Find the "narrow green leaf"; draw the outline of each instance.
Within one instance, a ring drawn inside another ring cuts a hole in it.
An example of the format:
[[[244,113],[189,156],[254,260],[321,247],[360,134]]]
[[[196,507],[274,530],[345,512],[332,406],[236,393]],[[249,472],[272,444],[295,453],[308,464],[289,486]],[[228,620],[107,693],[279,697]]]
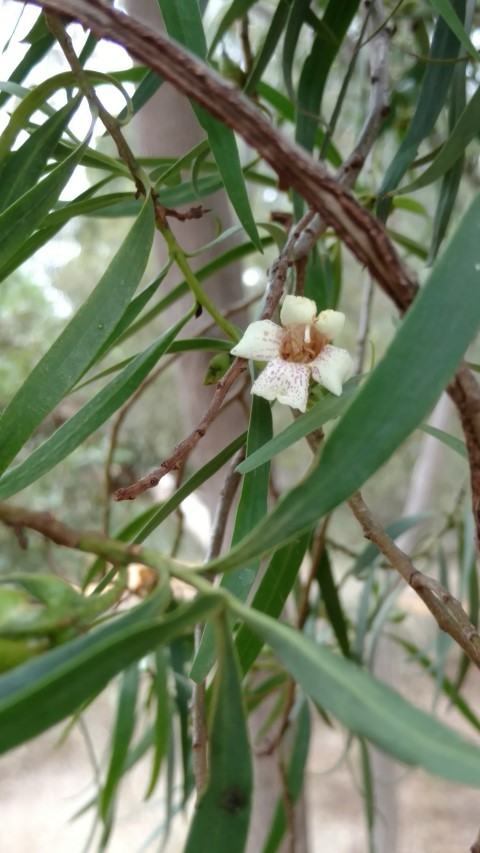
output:
[[[286,776],[286,782],[288,801],[291,806],[295,805],[305,780],[305,769],[310,741],[310,712],[307,701],[303,699],[300,709],[294,724],[295,728],[295,733],[292,751],[288,764]],[[285,834],[287,823],[285,812],[285,801],[283,797],[277,803],[269,833],[263,847],[262,853],[275,853]]]
[[[432,518],[433,514],[429,512],[425,512],[401,518],[385,526],[385,530],[393,540],[397,539],[401,534],[411,529],[424,521]],[[371,567],[382,554],[374,543],[369,543],[358,555],[349,573],[355,576],[359,575],[366,569]]]
[[[154,752],[151,773],[145,799],[149,799],[156,787],[163,761],[167,751],[168,739],[170,728],[169,696],[167,679],[168,673],[164,650],[158,648],[155,652],[155,665],[154,688],[156,703],[156,709],[155,722],[153,730],[154,738]]]
[[[380,188],[377,214],[381,220],[387,219],[391,206],[391,200],[385,196],[396,188],[407,170],[416,157],[418,148],[423,139],[431,132],[445,101],[455,67],[453,60],[457,59],[459,51],[459,41],[443,18],[439,15],[431,44],[430,57],[434,61],[428,64],[423,79],[413,118],[401,144],[387,170]],[[466,0],[454,0],[453,8],[463,21],[465,14]]]
[[[310,533],[307,533],[275,552],[270,561],[255,592],[250,607],[274,618],[278,618],[293,587],[310,540]],[[255,661],[263,646],[263,640],[243,623],[236,634],[235,643],[242,672],[247,673]],[[192,671],[191,676],[195,681],[195,676]]]
[[[210,755],[208,784],[197,805],[184,853],[204,853],[207,838],[209,853],[243,853],[247,838],[253,780],[250,752],[238,666],[231,639],[229,627],[224,617],[217,620],[217,646],[218,668],[215,680],[214,708],[210,728]]]
[[[40,657],[21,666],[0,678],[0,754],[5,752],[41,733],[73,712],[85,701],[104,688],[111,678],[161,644],[166,643],[197,622],[203,621],[216,612],[221,604],[218,595],[209,595],[179,607],[170,614],[154,619],[143,615],[151,611],[146,602],[125,615],[63,646],[58,647]]]
[[[474,787],[480,787],[480,747],[468,741],[430,715],[416,708],[393,689],[375,679],[350,660],[339,656],[285,625],[248,608],[232,598],[229,603],[230,608],[270,646],[285,667],[311,698],[339,720],[347,729],[365,737],[389,755],[407,764],[421,766],[432,774]]]
[[[28,138],[19,149],[11,153],[0,173],[0,177],[2,184],[2,194],[0,198],[0,212],[2,212],[37,183],[64,130],[80,103],[79,99],[74,99],[48,119],[34,132]]]
[[[312,526],[325,514],[345,500],[379,469],[429,412],[450,379],[480,323],[480,302],[478,295],[480,280],[480,194],[465,215],[457,231],[407,313],[384,357],[372,371],[361,390],[325,443],[322,458],[300,484],[279,501],[272,513],[229,554],[209,564],[208,568],[224,571],[278,547]]]
[[[135,116],[144,105],[153,97],[164,82],[162,77],[150,69],[148,69],[136,89],[131,99],[132,105],[132,112]],[[127,110],[123,109],[119,116],[119,120],[125,120],[127,116]]]
[[[298,100],[296,130],[296,141],[309,151],[313,150],[317,128],[319,122],[323,95],[331,67],[359,5],[359,0],[344,0],[343,4],[335,0],[329,0],[322,19],[322,23],[332,36],[328,41],[323,33],[315,37],[311,50],[303,65],[298,88]]]
[[[267,509],[270,466],[266,463],[245,476],[242,485],[242,489],[237,509],[232,537],[232,547],[244,538],[252,528],[266,515]],[[247,442],[247,456],[268,441],[272,433],[272,421],[270,404],[262,398],[253,396]],[[219,585],[243,601],[246,600],[257,575],[260,561],[255,560],[222,577]],[[214,627],[210,624],[205,627],[203,635],[192,666],[192,671],[199,680],[207,675],[214,663]]]
[[[447,446],[449,447],[465,459],[468,459],[468,455],[464,441],[444,431],[427,424],[423,424],[421,427],[422,431],[436,438]]]
[[[372,772],[369,748],[367,744],[363,738],[359,738],[360,756],[362,780],[362,798],[366,820],[367,831],[369,843],[369,849],[373,851],[374,849],[373,831],[375,823],[375,798],[374,781]]]
[[[0,473],[5,469],[40,423],[76,383],[110,334],[125,311],[146,267],[153,239],[154,227],[153,205],[148,197],[139,216],[125,240],[94,290],[58,338],[32,371],[0,418]]]
[[[280,39],[286,23],[291,0],[279,0],[263,43],[256,56],[251,70],[244,87],[244,92],[249,95],[255,92],[258,84],[274,53]]]
[[[285,87],[291,101],[295,103],[296,98],[293,87],[292,76],[293,63],[300,34],[303,25],[306,21],[307,14],[310,9],[310,4],[309,0],[293,0],[289,13],[285,33],[282,60],[282,68]]]
[[[326,613],[331,626],[342,654],[346,657],[350,657],[351,653],[348,632],[348,624],[341,603],[336,583],[333,575],[330,561],[327,550],[324,549],[318,566],[318,570],[316,576]]]
[[[480,86],[479,86],[457,121],[452,131],[429,167],[415,180],[398,190],[397,194],[405,194],[425,187],[442,177],[463,156],[465,149],[471,141],[477,137],[480,129]]]
[[[141,513],[115,534],[115,538],[121,541],[129,541],[133,540],[134,544],[141,544],[180,504],[186,497],[197,489],[220,469],[246,441],[247,433],[245,432],[228,445],[183,483],[169,499],[161,506],[154,506]],[[96,577],[105,571],[105,561],[99,557],[90,568],[83,583],[83,589]]]
[[[453,6],[450,0],[431,0],[432,5],[435,7],[448,25],[450,29],[456,36],[459,41],[464,47],[471,57],[474,63],[478,63],[479,55],[468,35],[460,19],[456,10]]]
[[[451,703],[466,720],[475,728],[477,732],[480,732],[480,719],[474,712],[471,707],[458,693],[456,685],[449,679],[445,677],[442,684],[442,690],[449,699]],[[431,677],[435,677],[435,668],[431,659],[427,656],[415,645],[397,636],[393,636],[390,638],[402,648],[407,651],[413,662],[417,662]]]
[[[138,663],[136,662],[123,670],[117,702],[117,712],[110,747],[110,759],[104,786],[100,793],[99,804],[99,810],[100,816],[105,826],[102,839],[102,846],[107,842],[112,823],[114,802],[118,788],[123,775],[129,747],[135,726],[137,697],[139,685],[139,672]]]
[[[193,310],[168,330],[144,352],[140,354],[130,362],[124,370],[99,392],[24,460],[0,478],[0,494],[4,499],[29,485],[64,459],[107,420],[131,396],[165,352],[180,330],[193,314]]]
[[[155,530],[164,519],[168,517],[185,498],[194,491],[222,467],[231,457],[237,450],[245,444],[247,434],[244,432],[235,439],[206,464],[194,474],[184,483],[180,487],[169,500],[164,503],[147,522],[135,539],[135,544],[141,544]]]
[[[41,38],[32,43],[25,55],[10,75],[10,82],[21,83],[35,66],[45,55],[50,49],[54,43],[54,36],[49,32]],[[9,100],[9,93],[0,93],[0,108]]]
[[[58,165],[42,180],[25,193],[0,214],[0,269],[10,260],[17,250],[40,224],[48,212],[58,199],[62,191],[68,182],[75,168],[81,160],[87,144],[83,143],[67,158]]]
[[[187,678],[186,673],[188,662],[191,658],[193,651],[191,638],[178,637],[170,645],[170,658],[172,670],[175,678],[175,703],[179,721],[180,735],[181,761],[183,780],[183,795],[181,799],[182,805],[185,806],[195,785],[192,767],[191,715],[190,713],[192,697],[191,685]]]
[[[292,124],[295,120],[295,108],[291,101],[281,93],[264,81],[260,81],[257,86],[258,92],[279,114],[283,118]],[[334,168],[338,169],[342,164],[342,156],[331,140],[325,153],[325,158]],[[319,149],[324,145],[325,137],[325,133],[318,127],[315,139],[315,144]]]
[[[427,263],[428,267],[433,263],[446,233],[455,208],[455,204],[464,170],[465,151],[446,172],[442,180],[432,228],[432,235]],[[466,92],[467,84],[465,63],[455,69],[451,88],[448,121],[449,134],[454,133],[456,125],[465,109],[466,103]]]
[[[250,8],[255,2],[255,0],[234,0],[228,7],[214,35],[209,51],[210,57],[225,34],[237,20],[247,14]]]
[[[245,474],[268,461],[278,454],[326,423],[343,414],[358,390],[358,377],[355,377],[347,382],[340,398],[330,395],[320,400],[309,410],[301,415],[280,433],[264,444],[256,451],[247,457],[237,468],[239,473]]]
[[[260,239],[251,210],[234,133],[228,127],[212,117],[207,111],[192,102],[192,107],[200,124],[207,134],[210,147],[216,162],[227,193],[234,209],[242,225],[259,252],[263,251]],[[176,4],[168,0],[158,0],[166,28],[169,34],[202,59],[206,59],[207,48],[200,11],[196,0],[177,0]]]

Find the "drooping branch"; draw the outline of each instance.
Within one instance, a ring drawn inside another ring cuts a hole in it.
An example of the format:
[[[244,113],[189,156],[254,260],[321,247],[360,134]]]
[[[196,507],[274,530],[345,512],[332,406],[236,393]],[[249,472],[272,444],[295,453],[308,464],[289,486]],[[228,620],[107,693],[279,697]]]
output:
[[[414,567],[410,559],[396,544],[378,522],[365,503],[360,493],[356,493],[349,501],[349,506],[362,528],[365,537],[375,544],[391,565],[414,590],[432,614],[440,628],[452,637],[480,670],[480,637],[477,630],[472,624],[467,614],[463,609],[459,601],[452,596],[449,591],[435,580],[425,575]]]
[[[134,19],[98,0],[30,0],[33,4],[88,26],[96,36],[120,44],[134,57],[158,73],[184,95],[194,100],[216,117],[239,133],[276,172],[283,187],[295,189],[334,230],[362,265],[366,266],[399,308],[403,311],[414,298],[416,286],[380,223],[358,204],[355,199],[304,150],[280,134],[258,108],[247,98],[224,81],[216,72],[162,33],[154,32]]]
[[[90,28],[96,37],[107,39],[123,46],[131,56],[158,73],[176,88],[240,134],[276,172],[283,187],[296,189],[339,237],[371,274],[389,296],[402,313],[407,309],[416,294],[417,286],[413,276],[407,271],[382,226],[370,213],[362,208],[348,192],[302,149],[281,135],[254,104],[228,84],[213,70],[163,34],[151,30],[125,14],[98,0],[29,0],[33,4],[67,19],[79,22]],[[477,538],[480,542],[480,388],[466,366],[461,366],[448,390],[458,409],[465,434],[470,463],[473,503],[477,527]]]

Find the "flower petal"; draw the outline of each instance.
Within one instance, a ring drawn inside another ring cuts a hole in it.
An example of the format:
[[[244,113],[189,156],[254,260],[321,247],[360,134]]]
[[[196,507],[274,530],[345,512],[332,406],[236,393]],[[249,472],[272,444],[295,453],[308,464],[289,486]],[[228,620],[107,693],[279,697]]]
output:
[[[345,315],[341,312],[328,309],[319,313],[315,321],[315,326],[330,340],[334,340],[342,330],[345,320]]]
[[[335,395],[340,396],[343,388],[343,384],[353,374],[353,361],[347,350],[327,345],[317,357],[310,365],[313,378],[320,384]]]
[[[254,383],[251,389],[253,393],[263,397],[268,400],[278,399],[279,402],[300,410],[302,413],[306,410],[309,388],[310,368],[306,365],[285,361],[279,358],[274,358],[266,367]]]
[[[262,320],[253,322],[249,325],[240,341],[232,348],[231,353],[236,356],[251,359],[255,359],[266,361],[278,356],[281,338],[283,333],[281,327],[269,320]]]
[[[317,310],[315,302],[308,298],[300,296],[287,295],[284,300],[280,314],[280,319],[283,326],[294,324],[308,324],[314,322],[315,317]]]

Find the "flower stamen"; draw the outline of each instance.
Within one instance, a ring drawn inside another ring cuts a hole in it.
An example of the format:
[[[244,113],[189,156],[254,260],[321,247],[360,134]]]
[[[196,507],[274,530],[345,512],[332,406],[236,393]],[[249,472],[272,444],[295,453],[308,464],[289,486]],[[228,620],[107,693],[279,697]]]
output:
[[[284,328],[280,344],[279,356],[287,362],[307,364],[315,359],[329,342],[329,339],[324,335],[313,325],[296,324],[287,326]]]

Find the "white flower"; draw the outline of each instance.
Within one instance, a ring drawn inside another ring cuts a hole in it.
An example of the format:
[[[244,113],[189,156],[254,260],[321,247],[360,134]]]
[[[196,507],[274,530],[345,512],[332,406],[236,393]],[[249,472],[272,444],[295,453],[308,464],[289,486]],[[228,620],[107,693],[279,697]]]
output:
[[[262,320],[251,323],[247,328],[242,338],[231,351],[233,355],[268,362],[267,366],[253,384],[251,392],[270,400],[276,400],[304,412],[307,405],[310,377],[337,396],[341,395],[343,383],[353,374],[353,360],[346,350],[332,346],[331,342],[343,328],[345,317],[343,313],[332,310],[325,310],[316,315],[316,303],[309,298],[298,296],[286,296],[280,313],[281,327],[269,320]]]

